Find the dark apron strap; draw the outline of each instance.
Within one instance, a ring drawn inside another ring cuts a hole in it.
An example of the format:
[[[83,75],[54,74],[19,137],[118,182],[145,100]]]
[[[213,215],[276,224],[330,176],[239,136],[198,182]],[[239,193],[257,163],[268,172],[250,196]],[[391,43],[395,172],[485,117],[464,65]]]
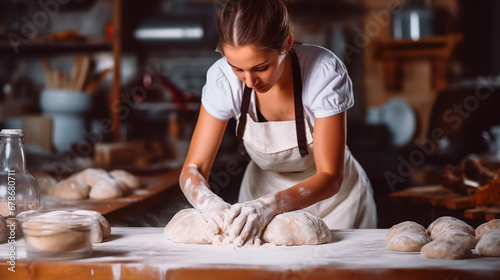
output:
[[[299,150],[302,158],[308,155],[307,142],[304,118],[303,110],[302,95],[302,85],[300,68],[297,56],[293,47],[290,51],[292,62],[293,81],[294,89],[294,104],[296,128],[297,138]],[[252,90],[245,85],[242,102],[240,110],[241,112],[237,129],[237,138],[239,143],[241,143],[243,136],[246,123],[247,119],[247,114],[250,102],[251,94]]]

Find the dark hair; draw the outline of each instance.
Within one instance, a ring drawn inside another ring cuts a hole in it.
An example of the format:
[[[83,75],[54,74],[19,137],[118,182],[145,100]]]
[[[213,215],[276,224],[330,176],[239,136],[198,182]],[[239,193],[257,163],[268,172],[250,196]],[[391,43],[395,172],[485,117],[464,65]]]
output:
[[[217,28],[219,39],[217,50],[223,54],[223,49],[224,45],[237,46],[242,46],[250,44],[254,44],[260,47],[274,51],[283,52],[286,48],[286,43],[291,30],[292,23],[286,6],[282,0],[228,0],[222,6],[218,17]]]

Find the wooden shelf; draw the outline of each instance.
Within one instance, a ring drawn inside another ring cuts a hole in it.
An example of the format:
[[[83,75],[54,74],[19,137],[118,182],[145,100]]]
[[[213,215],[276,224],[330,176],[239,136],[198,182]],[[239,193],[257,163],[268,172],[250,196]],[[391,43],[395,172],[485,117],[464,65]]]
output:
[[[384,60],[384,84],[387,90],[401,90],[402,72],[401,66],[403,62],[413,59],[428,59],[431,61],[432,79],[431,83],[433,88],[437,91],[441,90],[447,87],[446,74],[448,61],[457,45],[462,39],[462,34],[452,34],[452,35],[429,37],[420,39],[415,41],[411,39],[389,40],[381,40],[376,42],[374,55],[376,59]]]
[[[24,58],[25,56],[30,55],[37,56],[47,54],[54,54],[69,53],[82,52],[89,53],[87,52],[112,51],[112,46],[111,42],[107,42],[98,40],[89,40],[91,41],[77,42],[34,42],[24,43],[17,46],[18,52],[14,49],[10,43],[5,41],[0,42],[0,53],[9,54],[22,54]]]

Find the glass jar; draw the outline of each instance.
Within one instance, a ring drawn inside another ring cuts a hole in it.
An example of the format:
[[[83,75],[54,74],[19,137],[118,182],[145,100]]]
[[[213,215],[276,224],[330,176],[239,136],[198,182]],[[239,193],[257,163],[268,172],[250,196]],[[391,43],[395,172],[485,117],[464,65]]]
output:
[[[21,129],[2,129],[0,132],[0,214],[7,218],[14,217],[22,211],[38,209],[40,202],[40,195],[37,183],[32,175],[27,171],[24,150],[24,135]]]

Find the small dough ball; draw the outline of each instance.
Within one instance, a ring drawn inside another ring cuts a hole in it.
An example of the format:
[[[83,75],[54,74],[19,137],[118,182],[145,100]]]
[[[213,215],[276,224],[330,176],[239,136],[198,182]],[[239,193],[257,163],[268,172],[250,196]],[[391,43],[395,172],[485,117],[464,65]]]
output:
[[[124,170],[121,170],[117,169],[119,170],[114,170],[110,172],[110,175],[117,180],[124,183],[128,188],[132,189],[136,189],[140,187],[141,185],[140,179],[136,176],[131,173]]]
[[[477,238],[472,235],[468,233],[460,231],[454,230],[450,230],[438,237],[437,239],[441,239],[442,238],[456,241],[460,243],[466,247],[470,249],[474,249],[477,243]]]
[[[55,186],[50,189],[50,194],[55,197],[64,200],[80,200],[89,197],[90,187],[84,182],[75,178],[69,178],[59,182]]]
[[[489,235],[484,235],[478,243],[477,242],[476,250],[480,255],[492,257],[500,257],[500,234],[487,234]]]
[[[453,240],[443,239],[438,239],[431,242],[423,246],[421,250],[421,255],[428,258],[439,259],[463,259],[471,257],[472,251],[460,243]]]
[[[57,183],[57,181],[55,178],[44,172],[36,172],[32,174],[36,181],[38,185],[40,192],[49,194],[50,193],[50,189],[54,187]]]
[[[100,213],[98,211],[86,210],[79,210],[72,212],[75,214],[82,215],[95,216],[98,223],[92,228],[91,237],[93,243],[99,243],[101,242],[110,236],[111,232],[111,227],[109,223],[105,217]]]
[[[491,220],[478,226],[475,231],[476,237],[480,241],[482,237],[488,234],[493,231],[500,231],[500,219],[495,219]]]
[[[431,241],[427,233],[423,232],[411,232],[411,228],[409,231],[403,231],[396,235],[392,236],[392,238],[387,240],[386,245],[385,245],[387,249],[395,251],[412,252],[419,252],[423,246]]]
[[[91,188],[90,192],[89,197],[93,199],[109,199],[121,197],[124,195],[124,190],[118,185],[116,181],[115,181],[111,183],[109,181],[105,180],[103,181],[99,181]]]
[[[298,245],[315,245],[330,242],[331,238],[331,233],[327,225],[321,218],[317,217],[306,211],[302,210],[296,210],[276,215],[269,223],[264,230],[262,236],[262,241],[265,242],[277,245],[285,245],[289,246]]]
[[[411,221],[406,221],[395,225],[391,227],[388,231],[386,235],[386,240],[388,241],[394,236],[400,234],[398,233],[407,232],[412,232],[419,233],[421,232],[426,234],[426,229],[421,225],[415,222]]]
[[[7,232],[9,231],[7,227],[7,224],[5,219],[1,214],[0,216],[0,242],[2,242],[7,236]]]
[[[178,212],[169,222],[164,229],[164,234],[165,238],[177,243],[198,244],[211,244],[211,242],[205,233],[202,227],[203,219],[202,214],[198,210],[194,209],[185,209]]]
[[[104,169],[96,168],[88,168],[73,175],[73,176],[89,185],[91,188],[95,186],[99,181],[115,181],[110,176]]]
[[[454,230],[465,232],[475,236],[475,229],[463,221],[453,217],[448,216],[444,216],[437,219],[432,223],[428,227],[427,231],[430,236],[432,240],[438,239],[441,235],[445,234],[447,231]]]

